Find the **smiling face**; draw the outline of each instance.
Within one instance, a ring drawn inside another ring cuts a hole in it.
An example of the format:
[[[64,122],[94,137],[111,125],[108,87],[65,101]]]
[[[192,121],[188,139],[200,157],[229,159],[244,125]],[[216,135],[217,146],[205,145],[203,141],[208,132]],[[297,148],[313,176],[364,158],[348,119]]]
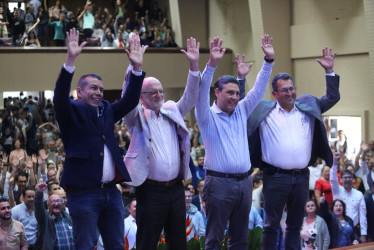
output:
[[[232,113],[235,109],[239,101],[239,95],[240,93],[238,84],[234,83],[228,83],[223,85],[222,91],[217,88],[215,88],[215,94],[217,98],[216,104],[220,110],[229,115],[233,114]]]
[[[294,87],[294,85],[291,79],[284,80],[282,79],[278,79],[277,84],[277,90],[272,90],[272,94],[278,102],[281,107],[285,110],[290,111],[293,109],[295,100],[296,98],[296,90],[294,91],[288,91],[290,90],[284,91],[287,89],[291,89],[289,88]]]
[[[89,77],[85,77],[81,84],[78,83],[77,92],[78,100],[86,103],[92,106],[97,107],[101,104],[103,97],[103,92],[104,90],[102,81],[96,78],[87,76]]]
[[[35,191],[31,190],[27,190],[25,193],[24,200],[24,204],[25,204],[27,208],[31,208],[35,205],[34,204]]]
[[[151,77],[149,77],[144,79],[142,87],[141,96],[140,98],[144,106],[145,107],[152,110],[158,114],[159,111],[164,102],[164,93],[163,88],[161,83],[158,79]]]
[[[55,215],[55,216],[60,214],[63,208],[63,200],[60,196],[56,194],[53,194],[49,197],[48,202],[48,208],[51,213]]]

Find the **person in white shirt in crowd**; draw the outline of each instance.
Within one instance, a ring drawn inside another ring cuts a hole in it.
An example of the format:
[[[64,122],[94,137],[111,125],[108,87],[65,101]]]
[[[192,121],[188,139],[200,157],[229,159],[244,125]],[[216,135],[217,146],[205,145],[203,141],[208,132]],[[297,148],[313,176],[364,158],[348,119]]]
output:
[[[187,232],[186,234],[187,238],[187,241],[191,239],[191,238],[205,236],[205,226],[203,218],[203,215],[201,214],[196,206],[192,204],[192,196],[191,192],[189,188],[185,187],[185,194],[186,214],[186,218],[188,218],[188,222],[186,219],[186,231],[190,231],[187,236]]]

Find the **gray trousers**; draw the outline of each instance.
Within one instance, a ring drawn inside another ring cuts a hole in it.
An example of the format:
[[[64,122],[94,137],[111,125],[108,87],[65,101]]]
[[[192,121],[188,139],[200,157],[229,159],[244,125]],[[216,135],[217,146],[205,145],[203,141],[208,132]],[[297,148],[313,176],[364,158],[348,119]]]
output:
[[[277,231],[280,226],[280,219],[281,221],[284,206],[287,205],[287,217],[286,222],[287,226],[285,238],[285,249],[290,250],[298,250],[300,242],[300,232],[302,225],[305,212],[305,205],[308,197],[309,185],[309,172],[295,175],[277,172],[271,175],[267,174],[264,169],[263,191],[265,215],[264,228],[262,239],[262,250],[275,250],[277,241]]]
[[[221,249],[224,232],[228,221],[228,233],[229,237],[228,242],[228,249],[247,249],[247,238],[248,232],[249,214],[252,201],[252,179],[250,176],[243,179],[225,178],[209,176],[205,176],[205,182],[203,192],[203,199],[206,204],[206,214],[207,220],[205,249]]]

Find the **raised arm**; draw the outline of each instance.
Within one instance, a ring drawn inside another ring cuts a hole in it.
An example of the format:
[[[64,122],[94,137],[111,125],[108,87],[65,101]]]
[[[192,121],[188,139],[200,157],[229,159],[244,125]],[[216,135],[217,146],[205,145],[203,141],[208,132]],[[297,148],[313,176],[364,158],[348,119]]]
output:
[[[340,153],[334,153],[333,160],[333,165],[330,171],[330,180],[331,188],[333,195],[333,200],[342,198],[340,196],[338,179],[337,170],[337,162],[340,156]]]
[[[326,75],[326,79],[327,85],[326,94],[322,97],[319,100],[321,111],[323,113],[330,109],[332,107],[340,100],[339,85],[339,76],[335,75],[334,71],[333,70],[334,62],[336,55],[336,53],[332,53],[332,49],[327,47],[322,48],[322,53],[323,55],[322,60],[318,59],[315,60],[322,66],[322,67],[325,71]]]
[[[240,54],[237,54],[235,60],[237,73],[237,77],[239,81],[239,83],[240,95],[239,100],[242,100],[245,96],[245,81],[246,75],[250,72],[250,68],[251,70],[253,64],[251,63],[247,66],[245,63],[245,55],[244,53],[240,59]]]
[[[91,3],[89,0],[86,2],[86,4],[83,10],[79,16],[78,15],[77,21],[79,22],[83,17],[83,16],[86,12],[88,8]]]
[[[262,38],[261,47],[265,55],[264,59],[265,61],[261,69],[256,78],[256,81],[253,88],[249,91],[246,97],[241,101],[240,100],[240,105],[244,105],[247,118],[251,114],[253,110],[258,104],[260,102],[264,95],[271,75],[274,57],[274,49],[272,43],[273,39],[266,33]]]
[[[67,32],[66,31],[67,43],[67,57],[65,63],[66,66],[74,66],[74,62],[75,60],[80,54],[82,52],[83,48],[86,44],[86,42],[82,42],[80,46],[78,43],[79,39],[79,31],[74,28]]]
[[[198,100],[195,107],[196,107],[195,111],[196,119],[201,130],[201,125],[209,120],[209,109],[210,101],[209,94],[210,88],[212,81],[214,72],[216,68],[217,63],[222,59],[225,53],[226,49],[222,47],[223,40],[216,37],[210,42],[210,57],[208,61],[207,65],[202,75],[200,91],[198,96]]]
[[[198,70],[199,54],[199,49],[200,45],[199,42],[196,42],[196,38],[190,37],[187,41],[187,51],[182,49],[181,52],[184,53],[190,65],[190,71],[188,77],[186,86],[183,95],[179,101],[178,100],[177,106],[182,116],[187,115],[196,103],[197,101],[199,91],[200,79],[200,74]]]

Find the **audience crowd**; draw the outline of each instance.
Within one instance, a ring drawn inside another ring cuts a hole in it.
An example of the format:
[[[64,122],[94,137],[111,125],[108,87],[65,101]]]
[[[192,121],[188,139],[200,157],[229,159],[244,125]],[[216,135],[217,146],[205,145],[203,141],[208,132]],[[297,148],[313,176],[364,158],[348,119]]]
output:
[[[66,207],[66,193],[59,183],[63,172],[63,164],[66,157],[58,126],[54,118],[54,108],[51,101],[30,96],[26,97],[4,98],[4,109],[0,111],[1,153],[0,191],[2,196],[0,202],[0,221],[11,222],[8,231],[17,235],[17,237],[11,237],[0,232],[0,241],[7,236],[7,244],[17,241],[20,246],[26,244],[23,237],[27,237],[27,245],[39,249],[51,249],[55,246],[63,248],[72,244],[72,230],[68,207]],[[301,245],[303,249],[311,246],[320,249],[355,244],[374,240],[374,186],[373,182],[374,150],[374,142],[361,142],[361,149],[353,161],[347,158],[342,148],[330,147],[334,154],[334,164],[331,169],[325,165],[323,160],[319,159],[313,166],[309,166],[310,174],[310,198],[305,205],[305,218],[301,232]],[[197,123],[193,126],[185,119],[191,138],[191,153],[190,168],[192,175],[191,181],[185,182],[186,224],[186,234],[187,240],[204,236],[206,227],[205,204],[202,199],[205,173],[203,169],[204,161],[204,148]],[[123,195],[123,201],[127,217],[124,223],[127,230],[125,234],[131,247],[136,246],[136,202],[133,188],[123,184],[117,186]],[[253,183],[253,203],[247,228],[262,227],[265,214],[262,204],[262,170],[253,167],[252,173]],[[114,132],[123,157],[126,153],[131,139],[123,121],[119,121],[115,126]],[[284,214],[279,228],[278,247],[282,249],[288,208],[284,207]],[[98,250],[103,244],[98,239]],[[10,224],[1,222],[1,226]]]
[[[68,5],[64,5],[61,1],[33,0],[26,1],[26,5],[25,10],[21,8],[21,2],[18,3],[18,8],[9,9],[7,1],[0,1],[0,46],[36,47],[47,46],[65,46],[65,33],[73,28],[80,30],[80,41],[87,41],[87,46],[116,47],[128,47],[128,39],[134,34],[140,35],[142,45],[147,45],[151,47],[177,47],[173,37],[173,32],[169,24],[165,14],[159,7],[158,2],[149,0],[148,1],[140,0],[133,1],[117,0],[106,6],[99,6],[88,0],[84,6],[79,7],[75,10],[71,9]]]

